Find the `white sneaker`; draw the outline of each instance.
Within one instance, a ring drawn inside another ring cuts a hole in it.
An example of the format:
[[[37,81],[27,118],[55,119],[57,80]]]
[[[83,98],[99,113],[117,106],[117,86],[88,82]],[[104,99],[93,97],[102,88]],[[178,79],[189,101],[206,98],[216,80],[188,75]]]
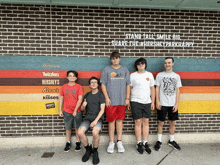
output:
[[[110,153],[114,153],[114,149],[115,143],[113,142],[109,142],[109,147],[108,145],[107,152]]]
[[[123,146],[121,141],[118,141],[117,144],[118,151],[119,153],[123,153],[125,150]]]

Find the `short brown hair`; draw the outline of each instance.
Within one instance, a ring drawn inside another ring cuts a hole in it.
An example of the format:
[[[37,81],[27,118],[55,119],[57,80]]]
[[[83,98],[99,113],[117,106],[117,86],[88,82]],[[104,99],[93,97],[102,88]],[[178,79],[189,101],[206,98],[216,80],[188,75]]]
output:
[[[110,56],[110,59],[115,58],[120,58],[120,55],[118,51],[113,51]]]

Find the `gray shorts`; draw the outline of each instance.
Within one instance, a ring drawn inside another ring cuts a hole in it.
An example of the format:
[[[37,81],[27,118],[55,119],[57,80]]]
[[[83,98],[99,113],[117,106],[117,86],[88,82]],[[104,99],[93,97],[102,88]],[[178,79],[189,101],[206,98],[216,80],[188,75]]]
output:
[[[90,124],[93,123],[89,120],[85,120],[81,123],[80,127],[85,127],[86,129],[86,133],[90,128]],[[101,132],[102,126],[102,120],[99,120],[95,126],[92,128],[98,127],[100,130]]]
[[[68,130],[69,130],[73,128],[79,128],[82,121],[82,115],[81,111],[77,113],[77,116],[75,117],[75,121],[74,123],[74,118],[72,114],[73,113],[68,113],[64,111],[63,112],[64,117],[65,129]],[[76,126],[74,124],[75,122]]]
[[[148,120],[151,116],[151,103],[147,104],[143,104],[136,102],[131,102],[131,107],[133,119],[136,120],[142,118],[148,118]]]

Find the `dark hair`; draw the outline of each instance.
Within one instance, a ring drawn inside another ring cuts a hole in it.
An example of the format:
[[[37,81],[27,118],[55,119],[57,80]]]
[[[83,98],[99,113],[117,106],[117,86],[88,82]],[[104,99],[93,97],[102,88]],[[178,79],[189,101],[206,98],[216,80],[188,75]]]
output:
[[[134,66],[136,70],[137,72],[138,70],[137,65],[141,64],[145,64],[145,70],[147,67],[147,60],[143,58],[140,58],[136,60],[134,64]]]
[[[120,58],[120,55],[118,51],[113,51],[110,56],[110,59],[115,58]]]
[[[164,61],[168,59],[172,59],[173,64],[174,62],[174,61],[173,57],[166,57]]]
[[[78,72],[72,70],[68,70],[70,71],[67,71],[67,78],[69,74],[69,73],[73,73],[77,79],[78,77]]]
[[[88,82],[89,82],[90,85],[91,80],[95,79],[96,80],[97,80],[99,87],[100,85],[100,81],[96,76],[95,78],[94,76],[90,78]]]

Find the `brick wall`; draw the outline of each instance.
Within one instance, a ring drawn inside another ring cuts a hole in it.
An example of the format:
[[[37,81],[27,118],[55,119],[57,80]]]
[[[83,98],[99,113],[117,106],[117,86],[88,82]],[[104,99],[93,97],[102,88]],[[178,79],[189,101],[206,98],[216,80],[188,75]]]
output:
[[[209,11],[167,10],[145,9],[127,9],[119,8],[97,7],[53,6],[0,4],[0,55],[14,55],[43,56],[47,55],[66,56],[108,56],[112,50],[118,49],[123,56],[130,57],[137,56],[154,57],[175,56],[173,57],[215,58],[219,58],[220,48],[220,17],[219,12]],[[0,116],[0,137],[46,136],[56,135],[64,137],[65,133],[63,120],[56,115],[50,116]],[[152,34],[156,36],[158,34],[178,34],[183,42],[194,42],[194,47],[167,47],[141,46],[137,47],[131,46],[112,46],[112,40],[125,40],[126,34]],[[180,114],[180,119],[177,123],[176,128],[176,133],[220,132],[219,128],[220,124],[220,114]],[[127,114],[124,123],[124,134],[134,134],[134,123],[131,114]],[[150,134],[156,134],[157,130],[157,123],[156,116],[154,113],[150,121]],[[103,123],[103,134],[107,134],[107,123]],[[164,127],[164,132],[168,132],[168,122]]]

